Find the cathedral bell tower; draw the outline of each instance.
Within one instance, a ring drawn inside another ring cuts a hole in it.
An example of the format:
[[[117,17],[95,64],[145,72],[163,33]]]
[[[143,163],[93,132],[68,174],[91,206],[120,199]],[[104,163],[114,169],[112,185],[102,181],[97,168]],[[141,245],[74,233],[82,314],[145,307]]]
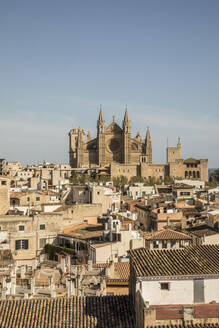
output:
[[[123,122],[123,163],[125,164],[129,164],[130,162],[130,151],[131,133],[131,123],[129,119],[128,110],[126,106],[126,109]]]
[[[98,163],[100,166],[104,166],[105,164],[105,122],[103,118],[102,107],[100,107],[99,117],[97,123],[97,157]]]

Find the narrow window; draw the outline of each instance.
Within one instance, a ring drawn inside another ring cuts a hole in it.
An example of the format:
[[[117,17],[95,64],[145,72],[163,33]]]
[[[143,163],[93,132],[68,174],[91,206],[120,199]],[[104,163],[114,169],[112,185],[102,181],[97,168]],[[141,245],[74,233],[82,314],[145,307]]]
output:
[[[45,224],[41,224],[40,226],[40,230],[45,230]]]
[[[167,248],[167,242],[166,241],[162,241],[162,248],[165,249]]]
[[[158,249],[159,245],[159,242],[157,241],[153,241],[153,247],[154,249]]]

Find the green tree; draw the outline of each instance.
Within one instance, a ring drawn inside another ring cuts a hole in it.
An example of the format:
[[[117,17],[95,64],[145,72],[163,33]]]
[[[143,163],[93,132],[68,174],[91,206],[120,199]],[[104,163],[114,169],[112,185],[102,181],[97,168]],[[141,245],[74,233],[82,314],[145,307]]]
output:
[[[139,183],[144,183],[145,182],[143,177],[137,176],[132,176],[129,181],[130,184]]]
[[[119,189],[123,189],[124,187],[124,185],[128,184],[128,178],[125,176],[121,176],[113,178],[113,182],[114,186],[117,190]]]
[[[212,187],[214,187],[218,185],[219,185],[219,169],[217,169],[211,173],[209,178],[209,182],[206,184]]]

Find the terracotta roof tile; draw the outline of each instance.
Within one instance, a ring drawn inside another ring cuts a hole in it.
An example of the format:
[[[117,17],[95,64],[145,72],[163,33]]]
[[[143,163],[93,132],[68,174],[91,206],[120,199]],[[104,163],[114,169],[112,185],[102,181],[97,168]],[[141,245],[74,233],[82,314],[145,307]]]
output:
[[[114,265],[115,276],[117,276],[110,279],[108,280],[128,280],[130,275],[130,263],[128,262],[118,262],[114,263]],[[105,268],[110,266],[110,263],[99,263],[97,264],[93,264],[93,267],[98,268]]]
[[[69,298],[46,299],[26,300],[0,301],[0,327],[3,328],[44,328],[42,327],[51,328],[61,327],[70,328],[93,328],[97,327],[112,328],[134,328],[134,312],[131,303],[129,296],[80,297],[75,297]]]
[[[203,245],[199,246],[189,246],[184,249],[164,250],[156,250],[152,251],[142,248],[130,251],[131,263],[137,277],[169,276],[190,275],[210,275],[215,274],[219,275],[219,245]]]
[[[130,266],[129,262],[118,262],[114,264],[115,270],[115,271],[118,275],[119,279],[128,280],[130,275]]]
[[[146,240],[192,240],[192,238],[188,235],[184,233],[169,229],[164,229],[166,230],[163,230],[151,233],[144,233],[143,236]]]

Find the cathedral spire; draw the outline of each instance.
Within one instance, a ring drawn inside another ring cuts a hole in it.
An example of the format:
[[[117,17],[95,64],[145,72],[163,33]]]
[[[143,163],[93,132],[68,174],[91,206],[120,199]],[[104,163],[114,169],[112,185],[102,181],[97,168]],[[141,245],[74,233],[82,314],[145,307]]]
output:
[[[105,122],[103,118],[102,106],[100,106],[99,118],[98,119],[97,124],[97,128],[98,132],[102,133],[103,131],[104,133],[105,127]]]
[[[149,128],[150,127],[147,127],[146,138],[146,145],[150,143],[151,141],[150,133]]]
[[[150,133],[149,128],[148,126],[147,129],[145,143],[145,152],[147,156],[147,162],[150,164],[152,164],[152,145]]]
[[[123,128],[124,132],[129,132],[130,134],[131,126],[128,112],[127,104],[126,107],[123,123]]]
[[[129,118],[127,104],[126,107],[124,118],[124,121],[122,122],[127,123],[130,121]]]
[[[98,123],[104,123],[103,114],[102,110],[102,106],[100,104],[100,110],[99,114]]]

